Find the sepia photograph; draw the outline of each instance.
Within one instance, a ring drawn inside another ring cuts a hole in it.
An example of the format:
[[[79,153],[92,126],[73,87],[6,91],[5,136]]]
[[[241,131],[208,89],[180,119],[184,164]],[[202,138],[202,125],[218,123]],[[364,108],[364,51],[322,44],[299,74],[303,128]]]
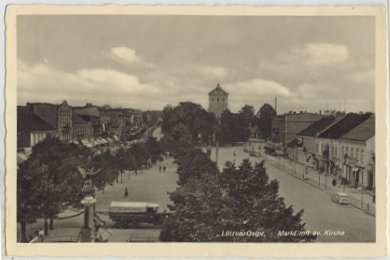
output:
[[[379,73],[386,73],[386,65],[378,68],[378,53],[386,56],[384,49],[378,49],[378,30],[382,22],[370,8],[368,13],[323,15],[312,13],[251,14],[228,12],[191,12],[191,6],[170,14],[155,12],[82,13],[49,11],[39,12],[12,12],[14,48],[8,57],[13,61],[13,86],[7,113],[14,116],[7,128],[13,166],[6,176],[15,187],[11,191],[13,210],[6,220],[14,244],[23,248],[61,243],[96,243],[129,245],[174,245],[178,242],[228,245],[293,245],[297,243],[306,245],[373,246],[385,241],[385,231],[377,231],[387,225],[384,218],[386,191],[385,147],[380,148],[386,141],[386,100],[383,81],[378,80]]]

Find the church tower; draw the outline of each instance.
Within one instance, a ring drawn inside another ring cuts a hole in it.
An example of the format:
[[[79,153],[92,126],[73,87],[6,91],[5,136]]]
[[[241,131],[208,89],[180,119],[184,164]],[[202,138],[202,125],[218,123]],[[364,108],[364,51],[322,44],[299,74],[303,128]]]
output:
[[[218,117],[221,115],[224,110],[228,109],[228,95],[229,95],[225,90],[224,91],[218,83],[216,87],[216,88],[209,92],[209,112],[215,113],[214,114]]]

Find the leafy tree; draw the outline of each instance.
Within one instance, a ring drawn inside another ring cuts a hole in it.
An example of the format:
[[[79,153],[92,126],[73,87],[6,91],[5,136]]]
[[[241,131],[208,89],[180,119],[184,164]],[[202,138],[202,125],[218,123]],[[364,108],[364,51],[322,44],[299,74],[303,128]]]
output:
[[[169,209],[175,213],[165,221],[160,234],[160,240],[168,242],[209,242],[214,241],[218,234],[218,221],[221,215],[221,192],[217,184],[217,176],[206,174],[202,174],[199,178],[195,178],[181,186],[178,187],[176,191],[170,194],[170,198],[174,205],[169,205]]]
[[[284,202],[284,199],[278,195],[279,183],[275,180],[269,181],[264,162],[258,163],[253,167],[249,160],[244,160],[237,169],[234,164],[228,163],[222,173],[221,182],[221,186],[229,202],[229,207],[233,210],[231,222],[224,227],[228,230],[238,230],[240,231],[253,230],[264,232],[265,236],[257,237],[235,237],[232,241],[252,241],[275,242],[280,241],[287,242],[310,241],[316,238],[310,235],[306,236],[278,236],[278,231],[304,231],[305,224],[300,222],[304,210],[301,210],[294,215],[292,206],[287,207]],[[229,241],[233,238],[225,237],[223,241]]]
[[[37,161],[27,160],[19,165],[17,177],[17,222],[21,223],[22,242],[27,242],[26,227],[28,223],[33,223],[40,215],[39,203],[37,190],[39,190],[38,182],[36,180],[42,173],[44,169]]]
[[[150,154],[150,158],[153,163],[157,161],[162,159],[161,155],[162,153],[161,147],[160,146],[156,139],[152,137],[147,140],[145,144],[146,150],[148,150]]]
[[[177,172],[179,176],[178,185],[183,185],[188,182],[192,179],[196,178],[200,178],[202,174],[207,174],[216,176],[219,172],[217,167],[215,163],[210,160],[208,156],[199,149],[191,149],[184,151],[179,155],[175,161],[178,165]]]
[[[222,112],[221,117],[221,123],[218,134],[219,141],[223,144],[230,144],[236,141],[237,141],[237,139],[234,134],[233,130],[236,128],[236,124],[234,120],[234,114],[229,111],[231,110],[226,110]]]
[[[212,136],[214,128],[212,127],[217,124],[215,116],[203,109],[200,105],[190,102],[181,102],[178,106],[174,107],[170,106],[165,107],[162,113],[163,120],[161,125],[163,133],[172,133],[173,130],[177,125],[182,124],[186,126],[189,131],[192,140],[198,140],[200,136],[202,142],[208,142]]]
[[[283,198],[278,195],[279,186],[277,180],[269,181],[263,162],[254,166],[246,159],[238,168],[233,163],[227,163],[219,179],[217,175],[207,173],[203,168],[197,178],[190,178],[174,192],[170,196],[173,203],[169,208],[174,211],[174,215],[165,222],[160,235],[161,241],[181,241],[190,242],[199,241],[203,242],[212,241],[255,242],[276,242],[280,241],[287,242],[311,241],[316,238],[310,235],[304,236],[279,236],[278,231],[304,231],[305,224],[301,223],[302,210],[295,214],[291,206],[286,206]],[[265,235],[253,236],[224,236],[223,232],[228,230],[245,232],[249,230],[260,232]],[[181,160],[190,160],[184,156]],[[182,164],[192,164],[189,162],[182,162]],[[201,168],[201,164],[196,166]]]
[[[50,220],[50,225],[53,229],[53,220],[56,215],[65,209],[70,206],[80,206],[80,201],[82,197],[81,191],[83,183],[77,170],[77,166],[85,163],[83,151],[73,144],[62,143],[56,138],[49,137],[44,140],[33,147],[32,152],[28,160],[21,165],[18,170],[18,208],[21,207],[19,219],[24,226],[23,221],[34,221],[38,216],[43,218],[45,222],[45,234],[48,234],[48,220]]]
[[[258,129],[260,139],[271,139],[272,133],[272,121],[275,116],[276,116],[276,112],[273,107],[266,103],[259,110],[257,114],[257,120],[256,125]]]

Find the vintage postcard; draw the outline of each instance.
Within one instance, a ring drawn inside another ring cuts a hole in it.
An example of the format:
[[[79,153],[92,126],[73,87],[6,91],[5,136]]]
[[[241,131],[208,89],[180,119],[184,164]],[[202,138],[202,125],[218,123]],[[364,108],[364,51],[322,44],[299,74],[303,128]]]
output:
[[[220,256],[247,256],[251,257],[300,256],[374,257],[386,255],[387,103],[387,8],[378,6],[321,7],[177,6],[85,6],[9,5],[6,14],[6,211],[6,256]]]

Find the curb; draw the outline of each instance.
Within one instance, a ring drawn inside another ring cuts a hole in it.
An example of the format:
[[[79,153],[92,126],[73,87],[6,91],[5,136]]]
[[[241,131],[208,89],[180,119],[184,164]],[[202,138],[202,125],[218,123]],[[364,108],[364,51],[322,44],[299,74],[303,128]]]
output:
[[[331,192],[317,185],[315,185],[306,179],[304,179],[300,178],[295,175],[294,175],[288,171],[284,171],[284,169],[273,164],[268,160],[268,163],[274,167],[284,172],[285,172],[292,177],[294,177],[302,182],[306,183],[318,189],[319,190],[323,191],[323,192],[328,194],[331,195]],[[355,205],[356,204],[350,201],[349,205],[350,205],[358,209],[359,209],[365,213],[374,217],[377,215],[375,213],[364,209],[359,206]],[[315,181],[313,180],[309,178],[311,181]]]

